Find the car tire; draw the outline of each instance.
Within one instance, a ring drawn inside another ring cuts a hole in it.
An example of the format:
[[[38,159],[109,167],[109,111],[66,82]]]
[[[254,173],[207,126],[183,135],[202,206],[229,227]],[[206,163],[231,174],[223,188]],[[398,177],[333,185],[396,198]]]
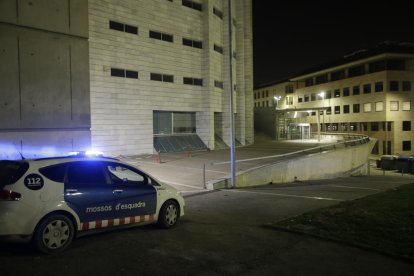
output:
[[[43,219],[38,225],[35,231],[33,238],[33,242],[36,248],[40,251],[47,254],[52,254],[61,252],[66,249],[74,238],[74,228],[73,223],[67,216],[60,214],[53,214]]]
[[[179,217],[179,206],[176,202],[172,200],[167,200],[162,206],[160,210],[158,221],[158,225],[162,228],[168,229],[176,225],[177,222]]]

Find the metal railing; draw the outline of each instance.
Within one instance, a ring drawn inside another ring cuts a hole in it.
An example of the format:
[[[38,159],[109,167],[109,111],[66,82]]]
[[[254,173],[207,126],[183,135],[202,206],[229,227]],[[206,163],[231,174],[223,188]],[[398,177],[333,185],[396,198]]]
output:
[[[337,150],[337,149],[344,148],[361,145],[370,142],[370,137],[366,135],[360,134],[338,133],[321,133],[320,136],[325,138],[330,137],[330,141],[334,139],[332,137],[342,138],[333,143],[322,144],[318,146],[306,149],[283,154],[244,159],[234,161],[237,163],[249,162],[254,161],[271,159],[275,159],[275,162],[270,162],[253,167],[249,168],[249,171],[274,164],[279,162],[287,157],[291,158],[297,156],[303,156]],[[204,188],[207,188],[206,175],[206,166],[212,166],[230,164],[231,161],[224,161],[220,162],[204,163],[203,166],[203,182]],[[229,177],[223,177],[210,180],[215,182],[218,181],[229,179]]]

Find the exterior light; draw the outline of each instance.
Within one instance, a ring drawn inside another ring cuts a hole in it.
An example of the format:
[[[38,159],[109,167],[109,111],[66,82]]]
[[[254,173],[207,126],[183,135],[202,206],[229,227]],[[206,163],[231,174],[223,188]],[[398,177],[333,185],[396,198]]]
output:
[[[322,98],[326,97],[325,96],[325,92],[323,91],[319,93],[318,96],[320,96]]]

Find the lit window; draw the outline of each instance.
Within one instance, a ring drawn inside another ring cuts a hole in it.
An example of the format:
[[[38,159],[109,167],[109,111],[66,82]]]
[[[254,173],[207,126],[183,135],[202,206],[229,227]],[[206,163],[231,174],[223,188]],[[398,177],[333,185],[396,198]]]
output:
[[[410,111],[411,109],[411,102],[409,101],[406,101],[402,102],[402,110],[405,111]]]
[[[382,101],[380,102],[376,102],[375,105],[375,111],[379,112],[384,110],[384,105]]]
[[[399,109],[399,102],[397,101],[390,101],[390,111],[398,111]]]
[[[372,110],[372,104],[370,103],[365,103],[364,106],[364,112],[371,112]]]

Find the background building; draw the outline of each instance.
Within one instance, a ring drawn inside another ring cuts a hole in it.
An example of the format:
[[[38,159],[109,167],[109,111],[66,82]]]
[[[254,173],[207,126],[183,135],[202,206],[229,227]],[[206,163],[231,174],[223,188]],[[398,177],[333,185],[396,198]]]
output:
[[[389,154],[412,155],[414,151],[412,144],[414,137],[412,130],[414,93],[412,85],[414,81],[414,45],[405,43],[382,43],[373,49],[359,51],[328,64],[308,70],[286,81],[273,85],[263,86],[255,89],[255,103],[256,109],[265,106],[274,106],[274,95],[281,96],[279,108],[289,113],[287,121],[299,124],[309,124],[311,132],[316,133],[318,124],[323,132],[340,132],[363,133],[379,140],[373,150],[373,154]],[[287,134],[290,130],[285,126],[281,124],[276,126],[277,130],[285,129]],[[278,87],[288,87],[293,85],[293,91],[289,88],[283,93]]]
[[[230,97],[233,92],[235,112],[235,138],[241,144],[253,143],[252,11],[251,0],[231,1],[231,12],[228,0],[124,0],[84,1],[80,0],[60,1],[35,0],[31,1],[3,0],[0,4],[0,114],[3,119],[0,124],[0,142],[7,158],[17,150],[30,157],[65,153],[70,150],[83,150],[91,146],[110,155],[151,153],[155,151],[177,151],[192,148],[214,148],[219,145],[230,145]]]

